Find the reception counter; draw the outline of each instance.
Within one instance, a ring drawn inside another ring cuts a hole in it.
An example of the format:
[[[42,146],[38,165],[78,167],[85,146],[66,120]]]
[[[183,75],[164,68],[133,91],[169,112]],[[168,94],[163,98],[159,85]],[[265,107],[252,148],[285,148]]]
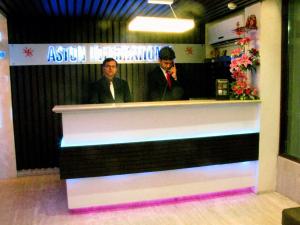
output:
[[[189,196],[212,192],[228,191],[255,186],[255,182],[258,153],[260,110],[260,101],[227,101],[205,100],[191,100],[189,101],[177,101],[81,105],[74,105],[54,106],[53,111],[57,113],[62,113],[63,135],[61,144],[60,163],[61,178],[66,180],[69,209],[77,209],[91,207],[109,207],[113,205],[125,204]]]

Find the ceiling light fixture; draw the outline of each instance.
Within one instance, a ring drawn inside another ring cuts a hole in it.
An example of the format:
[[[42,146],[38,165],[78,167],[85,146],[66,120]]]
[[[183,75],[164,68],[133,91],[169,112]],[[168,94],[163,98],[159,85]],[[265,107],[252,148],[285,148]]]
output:
[[[138,16],[132,20],[129,25],[129,30],[134,31],[146,31],[151,32],[178,33],[182,33],[191,29],[195,26],[194,21],[190,19],[167,18],[163,17],[146,17]]]
[[[229,2],[228,5],[227,5],[230,10],[232,10],[236,9],[237,5],[233,2]]]
[[[171,5],[173,2],[173,0],[148,0],[148,3],[155,4],[166,4],[170,6],[171,11],[172,11],[175,18],[159,17],[148,17],[138,16],[131,21],[128,26],[128,29],[131,31],[155,32],[172,33],[182,33],[194,28],[195,24],[193,19],[178,19]]]

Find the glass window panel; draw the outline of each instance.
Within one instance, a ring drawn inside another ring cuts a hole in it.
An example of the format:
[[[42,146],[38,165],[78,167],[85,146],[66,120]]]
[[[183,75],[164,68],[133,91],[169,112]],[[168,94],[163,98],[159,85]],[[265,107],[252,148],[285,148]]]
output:
[[[300,83],[300,0],[292,0],[289,5],[288,24],[288,56],[289,66],[288,83],[287,81],[288,88],[287,111],[287,135],[286,140],[287,154],[295,157],[300,159],[300,87],[299,89]],[[285,76],[285,74],[282,75]]]

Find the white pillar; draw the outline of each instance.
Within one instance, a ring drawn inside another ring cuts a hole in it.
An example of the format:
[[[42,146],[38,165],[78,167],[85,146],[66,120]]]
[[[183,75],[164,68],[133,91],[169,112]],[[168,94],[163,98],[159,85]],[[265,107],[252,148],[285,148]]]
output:
[[[17,172],[16,169],[16,163],[14,141],[14,137],[12,115],[11,88],[10,83],[9,61],[8,48],[8,43],[7,22],[6,18],[0,14],[0,52],[0,114],[0,179],[14,177],[16,177]]]
[[[276,176],[277,158],[279,150],[280,109],[280,99],[281,77],[281,0],[266,0],[261,2],[261,21],[260,46],[261,62],[259,79],[260,87],[260,94],[262,102],[261,107],[261,126],[260,130],[259,159],[257,192],[261,192],[274,191],[276,184]]]

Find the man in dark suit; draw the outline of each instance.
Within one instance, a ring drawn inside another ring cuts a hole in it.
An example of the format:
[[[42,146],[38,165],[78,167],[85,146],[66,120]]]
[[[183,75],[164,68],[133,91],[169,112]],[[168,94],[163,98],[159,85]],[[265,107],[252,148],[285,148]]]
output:
[[[179,100],[183,99],[183,89],[181,86],[174,60],[176,58],[174,50],[168,46],[161,48],[159,55],[159,65],[152,71],[148,75],[148,79],[149,101],[175,100]]]
[[[92,85],[91,89],[91,93],[89,103],[116,103],[131,102],[131,96],[128,84],[126,81],[116,77],[117,71],[117,67],[118,65],[116,60],[112,58],[107,58],[103,61],[102,68],[103,74],[102,78],[97,81]]]

